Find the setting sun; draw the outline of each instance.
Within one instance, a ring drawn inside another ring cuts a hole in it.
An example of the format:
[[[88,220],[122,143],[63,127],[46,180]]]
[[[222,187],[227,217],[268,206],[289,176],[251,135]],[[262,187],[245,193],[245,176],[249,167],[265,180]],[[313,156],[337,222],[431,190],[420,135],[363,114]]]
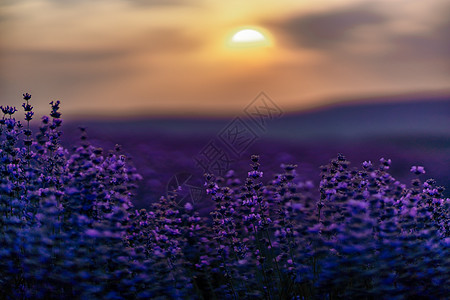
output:
[[[261,32],[251,29],[246,29],[240,31],[233,35],[232,40],[233,42],[240,43],[256,42],[260,42],[265,40],[265,38]]]
[[[241,28],[241,29],[234,31],[228,41],[228,45],[233,48],[240,47],[238,48],[245,47],[243,48],[258,47],[262,47],[269,46],[271,43],[269,38],[266,33],[259,29],[247,28]]]

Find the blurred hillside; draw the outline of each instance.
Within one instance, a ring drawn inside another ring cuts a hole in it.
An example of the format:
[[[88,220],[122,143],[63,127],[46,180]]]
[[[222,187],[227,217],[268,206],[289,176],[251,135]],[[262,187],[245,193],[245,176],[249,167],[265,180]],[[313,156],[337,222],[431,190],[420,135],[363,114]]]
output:
[[[234,156],[229,168],[237,170],[239,174],[244,175],[248,168],[250,154],[260,154],[262,158],[262,165],[266,172],[266,179],[278,170],[282,162],[299,164],[299,178],[303,180],[311,179],[317,185],[319,181],[319,166],[325,164],[339,153],[343,153],[357,167],[365,160],[378,161],[381,157],[392,158],[392,174],[406,183],[413,177],[408,172],[412,165],[424,165],[428,172],[423,179],[431,177],[447,188],[447,196],[450,189],[450,97],[442,97],[411,101],[358,103],[332,106],[312,111],[285,115],[278,119],[268,121],[263,131],[248,119],[243,120],[257,136],[252,144],[238,156]],[[101,121],[83,121],[83,125],[87,127],[91,142],[111,149],[116,143],[123,145],[123,151],[129,154],[144,178],[139,194],[138,205],[142,205],[164,194],[167,184],[172,176],[180,172],[187,172],[192,174],[198,185],[201,185],[204,171],[195,164],[194,159],[210,140],[217,140],[220,132],[229,125],[232,119],[152,119]],[[76,127],[81,124],[75,123],[65,124],[65,143],[72,144],[76,142],[78,133]],[[228,149],[219,143],[224,150]]]

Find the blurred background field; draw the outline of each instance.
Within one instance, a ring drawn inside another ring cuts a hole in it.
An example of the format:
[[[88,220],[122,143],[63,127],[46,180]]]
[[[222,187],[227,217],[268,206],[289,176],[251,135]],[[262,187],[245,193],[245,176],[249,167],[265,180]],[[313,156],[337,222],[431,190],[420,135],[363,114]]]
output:
[[[353,102],[295,114],[285,114],[281,117],[268,123],[266,132],[257,132],[260,136],[238,157],[230,155],[234,161],[230,163],[230,169],[234,169],[243,178],[249,170],[250,154],[261,154],[262,169],[265,173],[264,179],[269,180],[276,172],[281,171],[280,163],[298,163],[299,180],[304,181],[310,180],[317,186],[320,179],[320,166],[326,164],[339,153],[343,154],[352,162],[353,166],[358,166],[365,160],[376,162],[382,157],[392,159],[392,174],[402,182],[408,183],[412,177],[409,171],[412,165],[423,165],[427,171],[424,177],[436,179],[438,184],[446,187],[448,196],[450,189],[450,97],[441,96],[418,99],[411,101],[377,99],[377,101]],[[205,146],[219,134],[233,119],[215,119],[175,118],[143,119],[131,120],[67,122],[64,128],[64,141],[68,146],[78,141],[78,125],[86,126],[91,143],[109,150],[116,144],[121,144],[123,151],[129,155],[143,178],[135,202],[136,207],[145,207],[166,193],[167,187],[173,176],[182,173],[192,174],[191,184],[200,187],[204,184],[203,176],[204,170],[195,163],[194,159]],[[200,207],[208,206],[208,203],[197,203]]]

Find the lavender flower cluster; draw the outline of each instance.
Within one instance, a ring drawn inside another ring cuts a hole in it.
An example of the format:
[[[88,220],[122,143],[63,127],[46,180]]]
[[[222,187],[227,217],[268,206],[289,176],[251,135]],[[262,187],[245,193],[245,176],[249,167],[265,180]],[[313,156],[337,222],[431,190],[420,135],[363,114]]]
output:
[[[449,219],[450,201],[433,179],[422,181],[426,169],[415,165],[410,170],[416,177],[409,186],[399,182],[388,173],[392,161],[383,158],[377,167],[371,161],[364,162],[360,168],[351,168],[349,162],[341,155],[322,168],[322,177],[317,191],[311,181],[297,180],[296,165],[282,164],[280,173],[264,183],[259,156],[253,155],[247,177],[242,180],[231,170],[223,178],[205,173],[205,188],[215,205],[209,217],[199,215],[190,202],[179,208],[176,203],[176,191],[154,203],[148,209],[136,210],[132,206],[133,193],[141,178],[118,147],[107,153],[88,142],[86,131],[82,127],[80,145],[70,150],[60,145],[61,125],[60,101],[52,102],[50,117],[43,117],[37,135],[30,128],[33,112],[29,94],[24,94],[25,125],[15,119],[16,107],[0,107],[4,115],[0,122],[0,272],[1,298],[11,299],[334,299],[444,299],[450,294],[450,224]]]

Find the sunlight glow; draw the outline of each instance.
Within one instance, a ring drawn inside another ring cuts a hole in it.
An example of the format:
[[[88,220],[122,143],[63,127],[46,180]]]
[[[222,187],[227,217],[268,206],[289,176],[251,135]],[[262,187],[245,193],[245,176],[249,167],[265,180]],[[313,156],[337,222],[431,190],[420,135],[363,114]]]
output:
[[[232,37],[232,41],[237,43],[254,42],[258,42],[263,41],[266,39],[265,38],[261,32],[251,29],[245,29],[238,32]]]
[[[271,45],[270,40],[267,36],[262,30],[250,28],[242,28],[233,32],[232,36],[228,40],[228,46],[234,48],[264,47]]]

